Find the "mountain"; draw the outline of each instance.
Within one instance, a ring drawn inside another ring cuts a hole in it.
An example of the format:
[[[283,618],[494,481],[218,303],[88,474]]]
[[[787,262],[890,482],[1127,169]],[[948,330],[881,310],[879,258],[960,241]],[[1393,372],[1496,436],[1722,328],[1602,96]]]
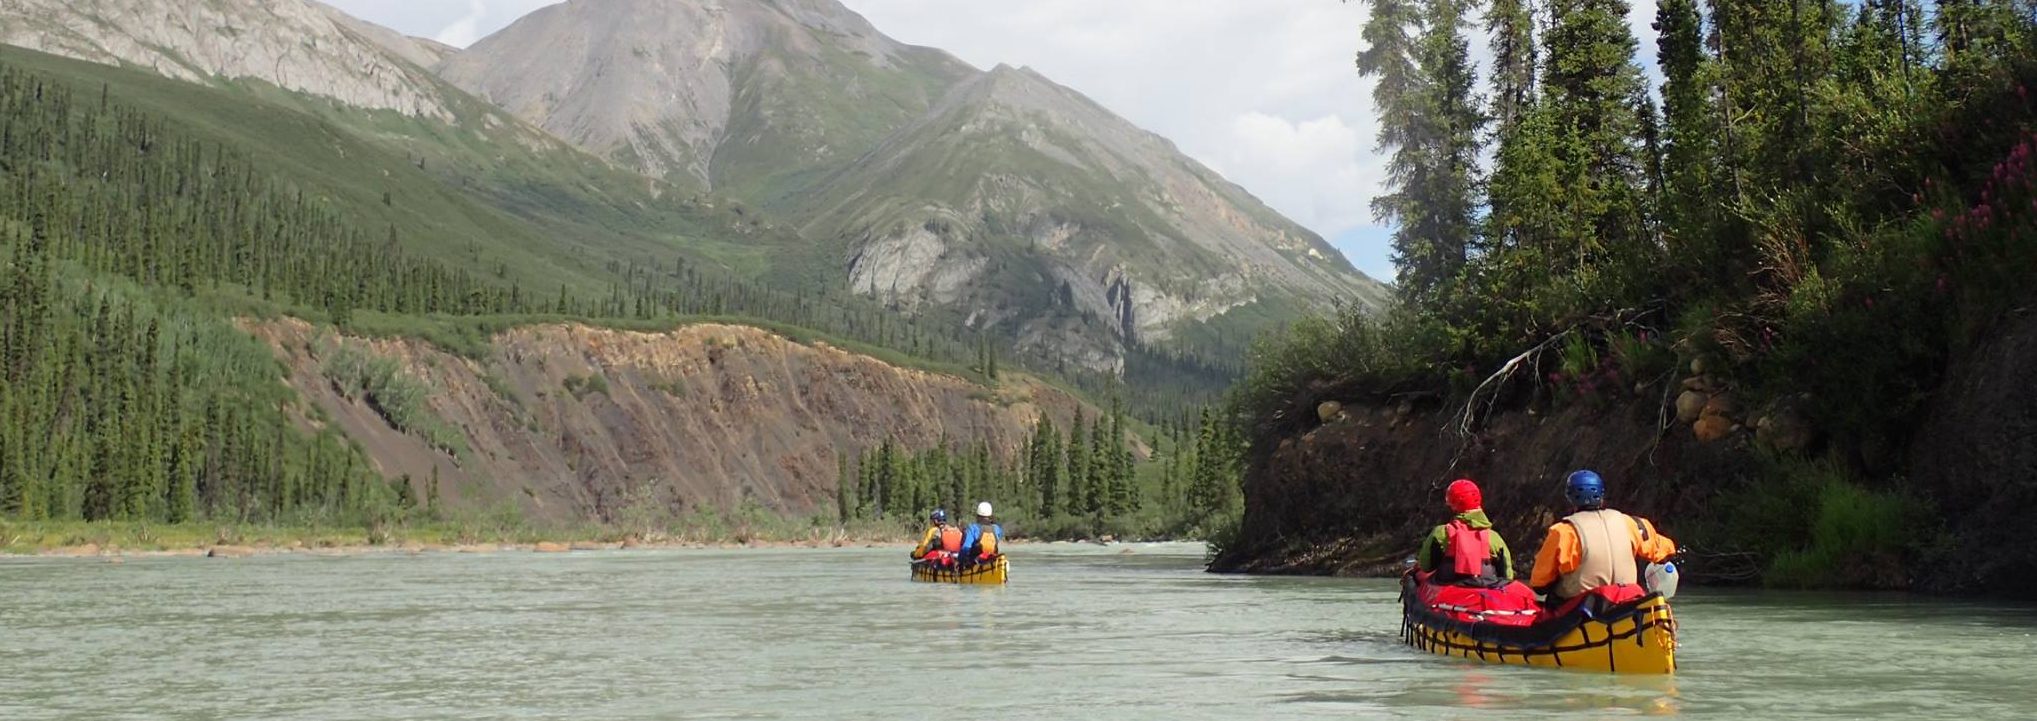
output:
[[[444,61],[438,68],[444,78],[584,148],[654,176],[726,190],[753,199],[780,196],[811,182],[821,169],[852,163],[886,134],[923,113],[949,87],[975,71],[944,52],[901,45],[881,35],[861,17],[828,0],[585,0],[544,7]]]
[[[442,119],[452,117],[435,76],[427,69],[449,50],[443,45],[407,37],[351,17],[325,5],[299,0],[206,0],[202,2],[166,2],[154,0],[9,0],[0,11],[0,43],[108,64],[138,66],[173,78],[195,82],[253,78],[287,89],[336,99],[353,106]]]
[[[143,68],[180,80],[295,93],[265,94],[408,158],[470,198],[524,221],[526,230],[419,249],[440,255],[510,242],[503,270],[526,269],[531,283],[600,287],[617,268],[666,265],[674,252],[800,293],[849,291],[933,323],[1004,338],[1032,361],[1119,376],[1138,347],[1227,366],[1258,331],[1340,296],[1371,306],[1386,302],[1384,287],[1356,272],[1330,246],[1157,137],[1028,69],[979,71],[942,51],[898,43],[834,0],[577,0],[540,9],[465,51],[397,34],[309,0],[218,0],[187,4],[148,0],[20,0],[0,8],[0,41],[97,62]]]
[[[819,282],[843,286],[912,313],[940,311],[1007,338],[1040,357],[1093,370],[1122,372],[1128,346],[1149,344],[1233,359],[1254,331],[1337,296],[1379,304],[1387,295],[1324,242],[1160,139],[1035,72],[1003,67],[980,72],[944,52],[898,43],[834,0],[574,0],[539,10],[437,66],[444,78],[569,141],[630,167],[748,201],[796,224],[813,244],[795,266],[819,269]]]
[[[1069,317],[1104,318],[1110,341],[1164,345],[1186,326],[1208,323],[1244,306],[1278,305],[1290,315],[1319,300],[1342,296],[1383,303],[1378,286],[1365,279],[1320,237],[1277,214],[1242,189],[1182,154],[1169,142],[1130,124],[1089,99],[1030,70],[1000,66],[956,86],[933,111],[898,132],[822,186],[806,229],[808,237],[845,239],[853,249],[847,269],[853,289],[908,308],[927,303],[961,305],[978,326],[1013,325],[1023,347],[1067,349],[1068,334],[1051,331]],[[1091,342],[1080,361],[1094,367],[1109,349]]]

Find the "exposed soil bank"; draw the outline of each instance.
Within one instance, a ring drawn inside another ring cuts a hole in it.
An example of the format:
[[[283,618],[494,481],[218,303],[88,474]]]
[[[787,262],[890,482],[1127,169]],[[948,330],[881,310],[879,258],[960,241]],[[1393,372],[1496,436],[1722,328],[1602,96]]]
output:
[[[909,451],[982,440],[1004,458],[1017,451],[1041,413],[1064,425],[1080,403],[1054,388],[1012,376],[995,390],[959,377],[905,368],[822,344],[803,345],[754,327],[705,324],[652,333],[557,325],[518,328],[495,336],[482,359],[461,358],[417,340],[341,338],[299,320],[248,321],[244,327],[273,346],[288,369],[288,382],[316,407],[305,415],[307,425],[333,424],[360,443],[382,474],[393,479],[408,476],[422,499],[433,476],[450,508],[487,509],[510,503],[530,519],[615,523],[629,518],[678,516],[690,511],[735,509],[748,504],[791,517],[832,507],[841,460],[887,439]],[[370,396],[331,381],[323,366],[331,355],[343,352],[365,353],[397,362],[405,378],[429,389],[423,408],[465,447],[452,452],[418,432],[395,429]]]
[[[1213,563],[1213,570],[1276,573],[1370,575],[1396,574],[1424,532],[1447,517],[1441,490],[1456,477],[1474,477],[1484,489],[1485,507],[1525,568],[1544,530],[1563,508],[1561,477],[1577,467],[1594,467],[1610,481],[1612,499],[1623,509],[1653,518],[1674,538],[1681,515],[1701,505],[1712,482],[1748,472],[1744,444],[1700,444],[1686,432],[1661,434],[1656,400],[1627,399],[1614,404],[1579,404],[1544,416],[1523,411],[1499,414],[1467,437],[1453,429],[1454,408],[1373,404],[1344,406],[1344,418],[1282,439],[1268,456],[1252,460],[1245,482],[1246,511],[1237,540]]]

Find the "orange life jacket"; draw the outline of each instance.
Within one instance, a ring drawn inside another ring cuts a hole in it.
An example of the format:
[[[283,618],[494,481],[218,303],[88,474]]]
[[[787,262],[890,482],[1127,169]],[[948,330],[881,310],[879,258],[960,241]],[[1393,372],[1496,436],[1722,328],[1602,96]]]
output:
[[[943,527],[939,535],[939,549],[949,553],[960,553],[962,549],[963,532],[958,526],[951,525]]]

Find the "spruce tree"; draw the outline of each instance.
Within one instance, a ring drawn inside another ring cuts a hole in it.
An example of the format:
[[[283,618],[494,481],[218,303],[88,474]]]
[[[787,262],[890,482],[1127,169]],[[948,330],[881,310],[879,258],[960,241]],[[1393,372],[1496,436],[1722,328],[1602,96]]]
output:
[[[1721,268],[1723,259],[1717,256],[1715,214],[1729,201],[1720,191],[1717,115],[1710,105],[1712,69],[1703,47],[1703,32],[1697,0],[1660,0],[1653,26],[1658,33],[1657,61],[1663,75],[1662,95],[1663,183],[1660,205],[1670,251],[1685,261],[1682,267]]]
[[[1090,489],[1091,479],[1091,457],[1086,418],[1083,411],[1079,409],[1072,423],[1066,446],[1066,513],[1078,515],[1092,514],[1095,509],[1088,505],[1093,496]]]
[[[1535,75],[1538,58],[1536,42],[1533,0],[1490,0],[1486,16],[1486,31],[1490,39],[1493,58],[1492,87],[1492,117],[1496,137],[1504,138],[1516,128],[1535,99]]]
[[[1542,92],[1556,136],[1553,147],[1559,193],[1554,204],[1560,217],[1577,219],[1561,228],[1547,260],[1561,274],[1592,273],[1599,270],[1639,272],[1651,239],[1646,233],[1642,193],[1642,128],[1632,103],[1645,92],[1639,70],[1632,61],[1637,44],[1626,22],[1628,4],[1623,0],[1554,0],[1554,22],[1546,37],[1547,64]],[[1608,261],[1625,264],[1606,269]]]
[[[1061,511],[1061,472],[1062,464],[1060,452],[1055,442],[1059,435],[1051,420],[1043,413],[1035,424],[1029,468],[1032,475],[1032,484],[1037,490],[1039,498],[1039,512],[1042,517],[1051,518]]]
[[[1088,446],[1090,455],[1089,466],[1090,478],[1086,485],[1089,494],[1086,504],[1089,514],[1096,515],[1114,511],[1115,481],[1114,465],[1116,453],[1108,435],[1108,425],[1106,417],[1098,417],[1090,428],[1091,436]]]

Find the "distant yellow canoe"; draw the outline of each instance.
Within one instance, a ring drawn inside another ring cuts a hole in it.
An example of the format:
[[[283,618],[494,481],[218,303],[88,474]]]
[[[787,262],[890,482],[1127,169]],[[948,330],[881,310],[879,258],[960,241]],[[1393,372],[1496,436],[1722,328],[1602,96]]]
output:
[[[951,568],[944,568],[916,562],[912,564],[911,580],[921,582],[984,585],[1002,585],[1007,582],[1008,570],[1008,557],[998,556],[994,562],[986,564],[976,564]]]
[[[1628,674],[1671,674],[1675,673],[1676,625],[1668,600],[1656,593],[1628,603],[1608,604],[1592,598],[1570,613],[1525,626],[1465,622],[1426,607],[1416,600],[1413,581],[1408,581],[1402,595],[1404,609],[1403,638],[1410,646],[1433,653],[1494,663]]]

